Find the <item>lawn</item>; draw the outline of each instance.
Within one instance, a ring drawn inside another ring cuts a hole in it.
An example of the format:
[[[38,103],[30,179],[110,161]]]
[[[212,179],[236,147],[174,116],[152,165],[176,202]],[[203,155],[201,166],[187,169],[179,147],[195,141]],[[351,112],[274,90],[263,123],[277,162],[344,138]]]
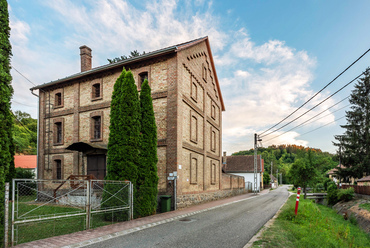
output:
[[[259,240],[253,243],[253,247],[305,247],[309,248],[316,247],[370,247],[370,236],[360,229],[354,221],[347,221],[340,215],[330,208],[322,205],[316,204],[309,200],[300,199],[298,213],[297,217],[294,214],[296,196],[292,195],[288,200],[286,204],[282,207],[281,212],[271,227],[266,230],[262,235]]]

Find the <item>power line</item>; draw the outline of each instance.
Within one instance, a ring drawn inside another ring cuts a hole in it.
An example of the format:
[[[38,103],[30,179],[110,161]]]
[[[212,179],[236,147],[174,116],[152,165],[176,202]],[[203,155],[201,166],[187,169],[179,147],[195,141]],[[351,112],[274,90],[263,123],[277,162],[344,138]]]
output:
[[[272,140],[285,134],[295,129],[306,125],[314,122],[314,121],[309,122],[309,121],[315,118],[341,102],[348,98],[347,96],[346,98],[337,103],[333,105],[327,109],[314,116],[302,123],[286,131],[285,132],[270,139],[266,140],[266,142]],[[321,117],[316,120],[315,121],[319,120],[326,117],[327,116],[339,111],[345,108],[346,108],[352,104],[348,104],[343,107],[328,114]],[[307,123],[308,121],[309,123]]]
[[[36,86],[34,83],[21,73],[13,66],[11,67],[17,72],[29,82],[33,85]]]
[[[356,63],[364,56],[370,51],[370,49],[369,49],[358,58],[350,65],[344,70],[339,74],[330,82],[314,95],[308,100],[304,103],[298,108],[282,120],[265,131],[260,134],[261,135],[267,132],[281,123],[291,116],[304,106],[320,93],[331,84],[345,72]],[[263,137],[262,135],[261,137]]]
[[[36,107],[38,106],[33,106],[25,104],[12,100],[12,102],[22,105],[30,107]]]
[[[20,125],[21,123],[21,127],[22,125],[28,133],[29,132],[32,136],[34,134],[25,126],[24,125],[21,121],[18,120],[18,119],[11,110],[9,110],[10,112],[17,121]]]
[[[271,134],[281,129],[295,121],[303,116],[320,105],[339,92],[356,80],[361,76],[364,74],[362,73],[348,83],[338,90],[329,96],[319,103],[314,106],[310,109],[305,112],[291,121],[279,128],[265,135],[259,137],[261,137],[261,138]]]
[[[298,136],[302,136],[317,130],[321,128],[331,124],[346,117],[347,116],[343,116],[331,122],[321,126],[317,128],[303,134],[302,134]]]

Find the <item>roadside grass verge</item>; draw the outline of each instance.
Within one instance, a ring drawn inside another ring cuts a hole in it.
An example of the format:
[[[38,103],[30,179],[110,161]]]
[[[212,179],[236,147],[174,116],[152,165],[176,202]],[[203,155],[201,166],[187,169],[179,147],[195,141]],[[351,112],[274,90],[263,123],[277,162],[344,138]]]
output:
[[[360,204],[359,207],[366,210],[370,212],[370,203],[362,203],[364,204]]]
[[[370,247],[370,235],[367,234],[356,225],[348,221],[344,220],[342,216],[337,214],[334,210],[328,207],[314,203],[310,200],[300,199],[298,213],[297,217],[294,215],[296,196],[292,195],[281,209],[279,216],[275,220],[272,226],[263,233],[259,240],[254,242],[252,247],[305,247],[309,248],[316,247]]]

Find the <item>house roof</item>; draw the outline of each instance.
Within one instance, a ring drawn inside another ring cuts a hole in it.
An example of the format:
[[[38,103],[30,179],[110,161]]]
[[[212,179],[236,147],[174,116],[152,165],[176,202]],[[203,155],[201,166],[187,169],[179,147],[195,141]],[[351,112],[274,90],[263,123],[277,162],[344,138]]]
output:
[[[254,156],[252,155],[239,155],[235,156],[227,156],[226,159],[226,164],[224,167],[224,171],[227,173],[238,173],[236,172],[245,173],[253,173],[254,171]],[[258,167],[257,171],[261,173],[261,166],[260,155],[258,155],[257,158],[257,163]],[[263,158],[262,160],[262,165],[263,163]],[[262,167],[263,169],[263,164]]]
[[[331,175],[336,174],[336,172],[339,170],[337,168],[341,167],[339,168],[345,168],[345,166],[341,164],[338,164],[337,167],[332,169],[327,172],[327,174]]]
[[[121,68],[126,65],[131,63],[153,58],[164,55],[177,52],[188,48],[198,44],[204,41],[206,42],[207,47],[213,71],[214,71],[216,84],[220,99],[222,110],[224,112],[225,108],[217,75],[212,54],[211,51],[208,36],[193,40],[168,47],[151,52],[135,57],[130,58],[114,63],[101,66],[82,72],[77,73],[67,77],[46,83],[30,88],[30,90],[35,90],[40,89],[51,86],[61,83],[81,78],[110,69]]]
[[[368,176],[367,176],[357,180],[357,182],[369,182],[370,180],[370,175]]]
[[[15,155],[14,158],[15,168],[33,169],[35,169],[37,166],[37,155]]]

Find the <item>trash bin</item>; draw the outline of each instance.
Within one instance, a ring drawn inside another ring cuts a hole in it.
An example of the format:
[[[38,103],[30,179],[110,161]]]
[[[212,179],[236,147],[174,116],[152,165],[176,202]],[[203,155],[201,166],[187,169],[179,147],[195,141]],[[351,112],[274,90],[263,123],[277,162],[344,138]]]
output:
[[[173,196],[169,195],[162,195],[161,197],[160,195],[161,203],[161,211],[162,213],[167,212],[171,210],[171,197]]]

